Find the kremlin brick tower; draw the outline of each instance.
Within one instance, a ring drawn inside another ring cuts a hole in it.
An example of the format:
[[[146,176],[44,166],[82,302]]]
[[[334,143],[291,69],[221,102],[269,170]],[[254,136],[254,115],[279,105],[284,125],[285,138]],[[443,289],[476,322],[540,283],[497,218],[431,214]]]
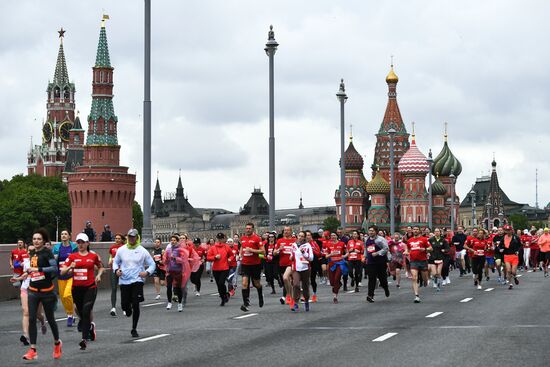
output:
[[[68,189],[72,210],[72,228],[75,235],[85,226],[85,222],[89,220],[96,229],[101,229],[105,224],[109,224],[114,234],[118,232],[125,233],[132,225],[132,207],[135,195],[136,176],[128,173],[128,167],[121,167],[119,159],[120,148],[117,137],[117,129],[118,119],[114,112],[113,101],[113,67],[111,66],[104,19],[101,26],[95,65],[93,69],[92,96],[92,105],[88,120],[87,140],[83,150],[83,164],[74,168],[74,172],[67,174]],[[76,136],[83,137],[83,132],[79,132]]]
[[[58,32],[60,42],[53,80],[48,83],[47,92],[47,116],[42,125],[42,143],[31,147],[27,156],[27,164],[28,174],[36,174],[42,176],[61,176],[65,169],[69,155],[71,158],[71,167],[82,163],[78,159],[78,155],[70,154],[69,149],[78,151],[82,149],[83,140],[71,139],[75,134],[71,134],[71,130],[78,130],[80,123],[77,115],[75,119],[75,84],[70,82],[64,53],[63,42],[65,32],[62,27]]]

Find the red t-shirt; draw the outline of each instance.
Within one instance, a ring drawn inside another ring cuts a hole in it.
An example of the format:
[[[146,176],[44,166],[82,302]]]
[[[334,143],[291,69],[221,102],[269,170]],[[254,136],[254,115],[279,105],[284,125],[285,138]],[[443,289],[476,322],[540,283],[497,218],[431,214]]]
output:
[[[282,238],[278,239],[275,247],[279,252],[279,266],[291,266],[292,264],[290,257],[292,253],[292,246],[296,241],[292,238],[287,238]]]
[[[419,236],[421,237],[413,237],[407,240],[407,246],[409,250],[410,261],[427,261],[427,250],[421,251],[420,248],[426,249],[430,247],[427,237]]]
[[[261,244],[262,240],[258,235],[254,234],[250,236],[243,235],[240,240],[241,242],[241,265],[257,265],[261,264],[261,259],[257,253],[248,253],[243,250],[246,248],[250,248],[255,250],[259,250],[261,248]]]
[[[485,256],[488,257],[494,257],[495,253],[495,246],[492,239],[493,236],[489,236],[491,237],[484,242],[486,242],[485,251]]]
[[[237,267],[237,256],[239,252],[238,244],[236,243],[231,244],[233,245],[228,245],[230,248],[232,252],[232,255],[229,260],[229,267],[232,268]]]
[[[273,252],[275,248],[276,244],[277,243],[267,244],[268,243],[264,244],[264,245],[266,252],[266,259],[265,257],[266,262],[272,262],[273,260]]]
[[[232,249],[226,244],[217,244],[209,248],[207,255],[207,260],[212,262],[212,271],[221,271],[229,269],[229,259],[233,256]],[[215,259],[216,255],[220,255],[220,259]]]
[[[114,259],[116,255],[117,250],[125,244],[118,244],[114,243],[109,249],[109,253],[112,259]]]
[[[28,257],[28,254],[26,249],[22,249],[16,248],[11,251],[11,259],[14,266],[14,274],[21,275],[23,272],[23,262],[24,258]],[[17,267],[16,260],[19,264]]]
[[[65,260],[64,265],[69,267],[74,261],[75,265],[73,272],[73,287],[85,287],[94,288],[96,287],[95,278],[95,266],[101,267],[101,261],[99,257],[96,253],[90,252],[86,255],[82,255],[77,252],[69,255],[69,257]]]
[[[536,236],[532,236],[531,244],[530,246],[531,250],[539,250],[540,248],[538,244],[538,236],[534,235]]]
[[[472,238],[469,244],[469,247],[474,251],[472,252],[470,251],[472,257],[475,256],[485,256],[486,244],[486,240],[476,239],[478,238]]]
[[[337,254],[329,258],[330,263],[331,262],[338,262],[342,260],[345,253],[346,246],[343,242],[339,241],[337,243],[327,242],[326,244],[327,252],[326,250],[327,255],[331,253],[335,253]]]
[[[346,246],[348,254],[348,260],[352,261],[357,260],[362,260],[364,249],[364,245],[362,241],[360,240],[356,240],[350,239],[352,240],[349,240]]]
[[[530,248],[532,237],[531,235],[523,234],[520,238],[522,244],[524,248]]]
[[[310,242],[310,247],[311,245],[314,257],[319,258],[321,255],[321,250],[319,246],[316,241],[315,242],[314,240]]]
[[[209,252],[209,248],[206,244],[201,244],[197,247],[194,247],[194,248],[196,252],[202,260],[206,259],[207,253]],[[211,248],[214,246],[209,247]]]

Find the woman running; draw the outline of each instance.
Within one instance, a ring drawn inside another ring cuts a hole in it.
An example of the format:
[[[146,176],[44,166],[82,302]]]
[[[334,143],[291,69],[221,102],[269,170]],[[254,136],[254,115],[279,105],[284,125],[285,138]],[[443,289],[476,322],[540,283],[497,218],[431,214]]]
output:
[[[470,257],[471,261],[472,271],[474,275],[474,284],[480,291],[482,288],[481,284],[483,277],[483,271],[485,263],[485,253],[486,245],[487,241],[485,237],[485,233],[486,233],[484,229],[479,229],[477,232],[475,237],[473,236],[465,243],[464,248],[470,253]]]
[[[10,278],[10,282],[14,283],[17,282],[21,282],[20,289],[20,297],[22,309],[22,327],[23,335],[21,335],[20,340],[24,346],[30,346],[29,337],[29,320],[28,297],[28,288],[30,280],[27,271],[30,266],[29,254],[26,252],[21,255],[19,260],[21,264],[22,273],[16,277]],[[38,310],[37,317],[41,324],[41,331],[44,335],[47,331],[42,305],[40,305]],[[28,251],[32,250],[33,246],[29,246]]]
[[[155,298],[156,300],[160,300],[161,296],[160,294],[161,286],[165,286],[165,274],[164,265],[162,262],[164,251],[162,248],[162,243],[160,238],[156,238],[154,244],[153,250],[151,252],[151,256],[152,256],[156,266],[155,271],[153,275],[155,289],[157,294]]]
[[[184,249],[181,241],[177,236],[173,235],[170,240],[171,246],[166,248],[163,261],[171,284],[170,288],[167,287],[167,295],[168,297],[167,310],[170,310],[172,306],[172,291],[176,295],[178,304],[178,312],[183,312],[183,306],[182,281],[183,277],[182,274],[184,266],[184,258],[188,257],[187,250]]]
[[[119,279],[115,272],[111,271],[110,274],[111,296],[111,305],[112,307],[110,311],[110,315],[114,317],[117,316],[116,309],[116,302]],[[115,243],[109,249],[109,261],[108,263],[110,268],[112,268],[113,261],[116,255],[117,250],[124,245],[126,240],[124,235],[117,233],[115,236]]]
[[[328,263],[328,275],[333,294],[333,303],[338,304],[338,293],[342,283],[341,284],[342,275],[348,273],[348,270],[345,259],[347,258],[346,247],[344,243],[338,240],[338,237],[336,233],[331,233],[330,240],[326,245],[326,256]]]
[[[518,254],[522,248],[521,240],[518,236],[514,234],[512,227],[509,225],[504,225],[504,236],[499,248],[499,251],[503,254],[506,271],[507,279],[509,283],[509,290],[513,290],[512,279],[513,278],[515,284],[518,285],[519,281],[516,275],[519,262]]]
[[[322,275],[322,271],[320,259],[321,257],[321,248],[322,244],[320,240],[315,240],[311,231],[305,231],[306,236],[306,240],[310,245],[312,249],[314,258],[311,264],[311,268],[310,285],[311,283],[313,293],[311,299],[313,303],[317,302],[317,280],[316,282],[317,275]]]
[[[273,253],[275,249],[276,245],[275,234],[269,232],[265,245],[266,255],[265,257],[264,270],[267,284],[272,288],[271,294],[276,294],[275,287],[275,277],[278,276],[278,264],[275,263]]]
[[[502,243],[504,235],[504,231],[502,227],[499,227],[495,235],[492,240],[495,250],[494,254],[495,262],[495,266],[498,273],[498,283],[504,285],[506,284],[505,275],[505,269],[504,272],[504,277],[503,274],[502,268],[504,264],[504,260],[503,253],[499,249],[501,243]]]
[[[434,230],[434,234],[430,239],[429,237],[429,242],[432,248],[428,261],[429,269],[431,274],[434,278],[434,284],[438,292],[441,290],[442,282],[442,272],[445,256],[450,250],[449,244],[445,238],[441,236],[441,231],[438,227]]]
[[[94,324],[92,312],[97,294],[97,284],[99,284],[104,270],[101,260],[97,254],[88,250],[89,244],[89,237],[84,233],[79,233],[76,239],[78,251],[69,255],[69,256],[62,265],[61,272],[62,275],[68,274],[73,275],[72,296],[82,322],[82,339],[79,345],[81,350],[85,350],[87,346],[86,340],[89,339],[94,342],[96,338],[95,322]],[[97,269],[97,275],[94,274]]]
[[[197,253],[201,260],[201,264],[197,271],[193,272],[190,279],[191,283],[195,285],[195,296],[200,296],[201,286],[201,278],[204,270],[206,259],[207,253],[211,246],[205,244],[201,244],[200,238],[194,238],[193,243],[195,252]],[[211,262],[210,265],[211,267]]]
[[[217,287],[219,296],[221,300],[220,306],[224,306],[229,300],[230,295],[227,291],[225,284],[229,274],[229,260],[233,255],[232,249],[226,244],[226,235],[220,232],[216,236],[216,241],[214,245],[209,248],[207,255],[207,261],[212,262],[212,271]]]
[[[389,269],[394,281],[396,281],[396,287],[400,289],[401,271],[404,265],[404,253],[406,250],[406,244],[402,242],[400,233],[396,232],[393,238],[389,243],[389,247],[391,258],[389,265]]]
[[[540,257],[543,263],[544,277],[548,277],[548,267],[550,260],[550,235],[549,228],[544,228],[543,233],[539,238],[538,240],[538,244],[540,248],[541,257],[540,255]]]
[[[291,311],[295,312],[299,310],[300,295],[303,291],[305,312],[309,312],[309,305],[310,293],[309,289],[311,273],[310,262],[314,259],[312,247],[306,238],[306,232],[300,231],[297,236],[296,242],[292,246],[292,252],[291,256],[292,266],[292,294],[294,301]]]
[[[230,296],[234,296],[235,292],[237,288],[237,282],[239,262],[239,250],[238,243],[235,243],[232,238],[228,238],[226,242],[231,249],[233,255],[229,261],[229,274],[227,280],[228,284],[228,288]]]
[[[57,323],[55,319],[54,311],[57,304],[57,300],[52,279],[56,275],[58,270],[57,263],[52,252],[44,246],[48,240],[48,236],[45,230],[39,229],[34,233],[32,238],[33,248],[29,253],[30,262],[30,266],[27,270],[30,280],[28,290],[29,324],[30,349],[22,358],[26,360],[32,360],[37,359],[37,351],[36,347],[37,335],[36,321],[38,312],[38,306],[42,304],[49,325],[51,329],[54,341],[53,359],[59,359],[62,355],[62,343],[59,337],[59,333]]]
[[[63,275],[59,273],[57,282],[58,284],[59,297],[61,298],[61,302],[65,310],[67,317],[67,327],[72,327],[75,321],[74,314],[74,304],[71,291],[73,279],[71,274]],[[52,251],[57,263],[60,272],[61,267],[61,266],[70,254],[77,252],[77,245],[70,240],[70,234],[68,230],[63,230],[61,233],[61,239],[62,241],[54,246]]]
[[[352,231],[352,237],[347,243],[346,248],[348,255],[348,263],[350,267],[351,279],[351,285],[356,293],[359,292],[359,284],[362,280],[363,266],[363,261],[364,243],[359,239],[359,235],[357,231]]]

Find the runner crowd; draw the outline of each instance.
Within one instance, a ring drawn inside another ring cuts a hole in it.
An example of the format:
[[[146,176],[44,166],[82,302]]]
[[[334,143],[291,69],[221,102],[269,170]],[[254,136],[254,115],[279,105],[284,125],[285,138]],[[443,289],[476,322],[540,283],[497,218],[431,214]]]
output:
[[[67,230],[61,232],[61,242],[52,247],[46,231],[38,230],[32,235],[32,243],[27,247],[22,239],[11,253],[10,264],[14,274],[10,281],[21,289],[21,301],[23,314],[21,343],[30,347],[22,359],[33,360],[37,358],[36,342],[38,333],[37,320],[42,334],[47,334],[46,320],[52,332],[54,341],[53,359],[62,357],[62,344],[54,314],[58,300],[54,285],[55,280],[69,328],[75,324],[81,334],[80,349],[86,349],[88,342],[96,340],[96,328],[93,319],[93,308],[97,294],[97,286],[106,270],[111,274],[111,316],[117,317],[116,299],[119,287],[121,308],[124,315],[132,318],[131,337],[140,337],[137,331],[145,279],[151,276],[154,280],[157,301],[164,297],[161,291],[165,287],[166,309],[170,311],[175,303],[178,312],[182,312],[187,302],[189,281],[193,285],[195,295],[200,296],[202,274],[206,270],[217,287],[221,306],[225,306],[240,288],[242,300],[239,308],[246,313],[251,308],[250,293],[252,287],[256,289],[258,306],[264,306],[262,274],[271,294],[282,291],[279,301],[293,312],[299,312],[301,303],[307,313],[312,303],[318,302],[317,291],[319,285],[331,286],[333,303],[337,304],[340,290],[359,292],[364,278],[367,283],[366,302],[375,302],[375,288],[383,289],[385,297],[391,296],[387,278],[392,277],[396,288],[401,287],[402,278],[410,278],[415,302],[420,303],[420,288],[432,286],[437,293],[450,284],[449,271],[458,270],[460,278],[472,274],[474,287],[480,289],[492,279],[511,290],[519,284],[517,271],[541,271],[547,278],[550,259],[550,234],[548,228],[515,231],[509,225],[489,231],[477,227],[466,233],[460,225],[454,233],[449,230],[408,227],[405,232],[391,235],[371,225],[366,234],[355,230],[348,234],[339,229],[333,233],[320,229],[316,234],[309,231],[293,232],[291,227],[285,227],[282,233],[270,232],[256,235],[253,223],[248,223],[243,234],[227,238],[223,232],[204,243],[199,239],[191,239],[185,234],[173,234],[166,246],[159,239],[155,240],[154,248],[149,250],[140,245],[140,237],[137,229],[130,229],[126,235],[116,234],[106,264],[90,247],[90,237],[85,233],[79,233],[74,244]]]

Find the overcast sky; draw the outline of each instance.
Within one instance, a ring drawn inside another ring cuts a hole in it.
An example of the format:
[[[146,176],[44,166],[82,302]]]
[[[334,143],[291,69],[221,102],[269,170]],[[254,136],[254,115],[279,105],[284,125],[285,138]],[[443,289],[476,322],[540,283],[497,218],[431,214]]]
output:
[[[264,51],[269,24],[273,24],[279,47],[275,57],[276,208],[296,208],[302,191],[305,206],[334,205],[334,192],[339,183],[339,106],[335,96],[340,78],[344,78],[349,99],[346,105],[347,137],[352,123],[355,146],[365,158],[365,176],[370,179],[376,133],[380,125],[387,102],[386,78],[392,54],[398,79],[397,96],[402,115],[410,133],[412,120],[416,122],[417,143],[426,156],[430,147],[436,156],[442,148],[444,121],[449,122],[449,145],[464,167],[458,179],[457,194],[463,198],[477,177],[490,172],[493,151],[496,155],[500,185],[512,200],[535,205],[535,168],[539,169],[539,204],[543,206],[550,201],[550,90],[549,1],[443,1],[241,1],[233,0],[215,1],[153,0],[152,31],[153,186],[158,171],[163,192],[175,191],[179,168],[188,198],[194,207],[219,207],[236,211],[247,201],[254,187],[261,187],[268,199],[268,59]],[[4,27],[0,37],[0,148],[0,179],[8,179],[17,173],[26,173],[26,159],[32,135],[35,143],[41,140],[41,123],[46,114],[46,86],[53,76],[59,43],[57,29],[66,28],[64,45],[70,79],[77,85],[76,103],[86,129],[91,102],[91,68],[94,64],[102,12],[110,14],[107,30],[111,61],[115,69],[114,104],[119,120],[119,141],[122,146],[120,162],[138,175],[137,200],[142,203],[143,0],[22,1],[1,1]]]

